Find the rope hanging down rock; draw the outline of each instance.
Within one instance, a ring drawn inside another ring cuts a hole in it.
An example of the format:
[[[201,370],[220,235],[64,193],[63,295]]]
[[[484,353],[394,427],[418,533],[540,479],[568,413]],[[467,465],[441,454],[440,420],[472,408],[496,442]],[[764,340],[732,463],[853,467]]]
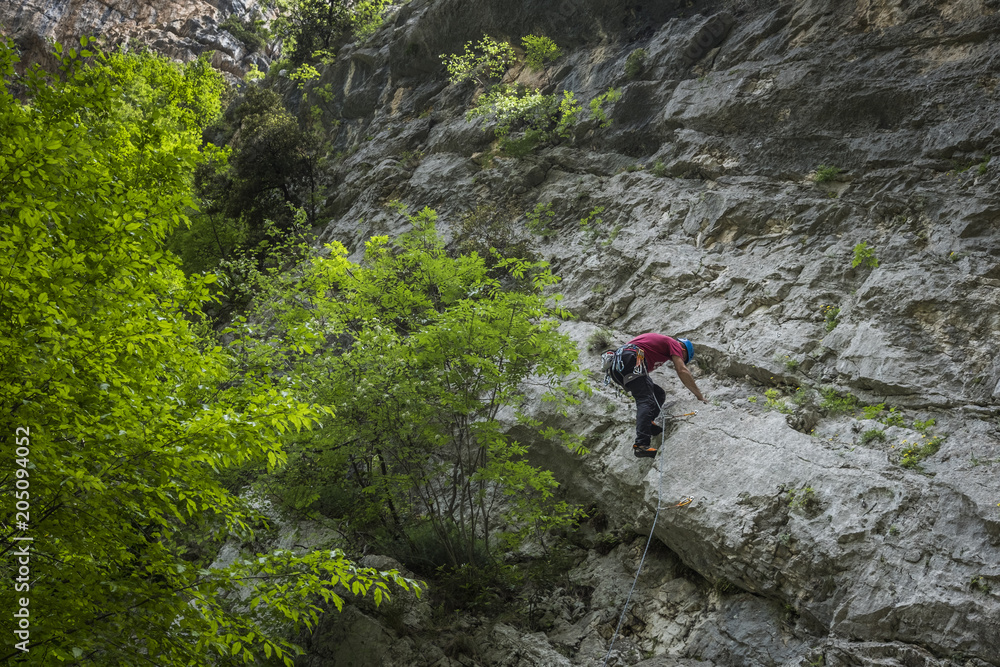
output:
[[[658,460],[658,475],[657,506],[649,536],[638,566],[636,574],[611,641],[608,652],[602,667],[607,667],[613,650],[613,646],[616,640],[627,612],[628,606],[635,589],[650,545],[654,534],[656,525],[661,508],[663,462],[662,455]],[[682,507],[691,503],[693,498],[688,496],[672,507]],[[660,450],[663,449],[665,430],[660,433],[661,439]],[[697,412],[691,412],[677,417],[693,416]],[[662,405],[657,401],[658,408],[662,413]],[[650,381],[647,375],[646,380]],[[671,415],[666,418],[673,418]]]

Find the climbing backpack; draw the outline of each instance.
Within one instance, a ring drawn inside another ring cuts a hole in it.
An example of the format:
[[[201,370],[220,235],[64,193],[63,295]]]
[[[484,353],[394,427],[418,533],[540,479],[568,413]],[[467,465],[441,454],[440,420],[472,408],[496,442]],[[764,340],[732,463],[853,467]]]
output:
[[[613,373],[618,373],[622,378],[621,386],[624,386],[647,373],[643,349],[633,344],[627,344],[615,350],[608,350],[602,354],[602,369],[605,373],[604,383],[606,387],[613,379]],[[635,354],[635,363],[630,373],[625,376],[625,361],[622,356],[627,352]]]

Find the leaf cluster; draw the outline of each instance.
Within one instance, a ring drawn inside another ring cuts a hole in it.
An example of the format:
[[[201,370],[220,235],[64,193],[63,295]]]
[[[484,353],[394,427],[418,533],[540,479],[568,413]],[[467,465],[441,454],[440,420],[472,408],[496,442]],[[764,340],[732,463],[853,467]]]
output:
[[[10,650],[2,658],[46,664],[69,661],[82,665],[135,664],[187,665],[231,657],[250,662],[258,652],[282,647],[253,616],[233,617],[222,598],[233,581],[203,567],[206,555],[187,551],[191,535],[203,542],[249,538],[261,518],[219,482],[219,471],[247,464],[275,467],[283,465],[282,435],[312,426],[330,410],[303,401],[292,377],[276,376],[263,362],[260,350],[217,345],[199,314],[210,299],[214,275],[185,276],[163,242],[195,206],[192,175],[202,147],[202,130],[218,110],[222,80],[203,60],[183,66],[148,54],[97,54],[84,39],[81,50],[56,47],[60,71],[15,73],[16,52],[12,44],[0,41],[0,129],[0,355],[0,432],[24,431],[28,453],[19,467],[30,507],[27,532],[32,537],[28,588],[16,593],[31,600],[31,654]],[[0,508],[0,577],[15,581],[17,560],[8,556],[18,545],[12,503]],[[323,588],[349,568],[345,561],[315,556],[305,563],[324,574]],[[0,494],[13,498],[15,476],[0,474]],[[13,586],[5,586],[1,603],[14,609]],[[0,619],[0,632],[13,637],[13,618]],[[313,594],[313,589],[287,589],[288,599]],[[298,561],[283,555],[272,562],[295,568]],[[281,360],[292,351],[270,349],[268,354]],[[363,575],[392,582],[393,575]],[[15,86],[25,94],[18,100],[10,93]]]
[[[508,137],[513,131],[522,131],[524,139],[532,141],[532,147],[543,142],[557,143],[572,138],[575,127],[581,119],[582,109],[573,91],[565,90],[561,97],[543,94],[538,90],[529,89],[519,85],[498,85],[477,98],[475,106],[466,113],[467,121],[480,117],[489,118],[493,122],[484,126],[484,131],[490,131],[506,145],[516,142]],[[611,121],[604,110],[604,104],[620,100],[621,93],[613,88],[589,101],[591,114],[603,129],[611,125]]]
[[[462,54],[441,54],[440,58],[445,66],[451,83],[456,84],[475,79],[481,86],[488,87],[491,83],[500,79],[511,65],[516,61],[516,54],[509,42],[495,40],[485,34],[478,43],[466,42]]]
[[[381,25],[385,12],[392,5],[391,0],[359,0],[352,2],[345,0],[276,0],[275,4],[278,14],[272,23],[272,32],[283,41],[283,53],[293,66],[320,61],[328,61],[334,59],[340,47],[352,37],[364,38],[375,32]]]
[[[553,40],[544,36],[528,35],[522,39],[522,44],[525,50],[525,63],[531,70],[537,70],[543,67],[545,62],[557,59],[561,54],[560,50]]]
[[[855,246],[853,250],[853,259],[851,264],[852,268],[862,265],[869,268],[876,268],[880,265],[875,253],[875,248],[868,246],[867,241],[862,241]]]
[[[292,447],[291,463],[276,482],[276,493],[311,511],[336,511],[358,531],[377,521],[399,536],[430,526],[452,566],[477,561],[477,544],[516,543],[529,533],[569,520],[573,509],[553,497],[556,484],[550,473],[527,463],[528,445],[511,438],[498,424],[500,410],[520,411],[526,383],[540,386],[542,399],[566,403],[581,385],[567,381],[576,370],[576,347],[555,328],[565,312],[550,303],[541,290],[557,282],[544,264],[496,255],[490,265],[476,253],[450,256],[436,230],[436,213],[427,208],[409,217],[414,229],[394,242],[383,236],[369,240],[362,264],[348,262],[345,248],[333,243],[295,276],[276,276],[275,292],[259,303],[257,319],[268,318],[259,346],[300,348],[304,360],[291,371],[313,390],[316,401],[331,407],[339,417],[319,434],[298,439]],[[537,438],[556,439],[579,451],[580,443],[567,435],[524,419],[524,427]],[[295,489],[311,478],[317,470],[332,485],[306,492]],[[507,526],[496,539],[494,529]]]

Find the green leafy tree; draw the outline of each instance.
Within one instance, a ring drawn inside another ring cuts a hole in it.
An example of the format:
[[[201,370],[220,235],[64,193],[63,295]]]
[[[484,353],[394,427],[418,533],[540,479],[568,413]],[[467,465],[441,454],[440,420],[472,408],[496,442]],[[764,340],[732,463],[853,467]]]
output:
[[[328,252],[266,295],[261,313],[276,340],[261,340],[263,347],[299,347],[309,358],[296,370],[316,392],[315,401],[333,407],[339,418],[318,434],[302,436],[291,450],[291,465],[280,473],[287,499],[301,509],[324,510],[361,528],[374,522],[406,540],[429,524],[449,564],[480,563],[498,543],[517,542],[530,532],[572,520],[574,509],[554,498],[556,483],[551,474],[526,462],[527,446],[501,430],[497,419],[502,410],[522,411],[525,383],[543,385],[545,400],[572,402],[571,390],[583,386],[568,379],[575,370],[576,347],[555,329],[564,312],[548,304],[541,291],[556,280],[543,265],[501,258],[495,267],[505,268],[506,278],[496,277],[477,253],[450,257],[435,229],[435,212],[426,209],[410,218],[415,228],[392,245],[382,236],[368,242],[364,262],[357,266],[345,260],[346,250],[338,244],[328,245]],[[560,440],[580,452],[579,440],[523,419],[525,433]],[[319,489],[309,481],[319,469],[323,479],[338,481]],[[317,352],[321,341],[334,341],[323,353]],[[502,288],[506,284],[522,286],[516,291]]]
[[[528,35],[522,39],[522,44],[525,50],[525,63],[530,69],[537,70],[542,68],[545,62],[556,59],[561,55],[560,50],[553,40],[544,36]]]
[[[364,37],[373,33],[381,25],[384,12],[393,3],[389,0],[276,0],[278,15],[272,24],[272,31],[283,40],[283,53],[294,65],[335,58],[339,47],[353,36]]]
[[[211,555],[187,552],[185,536],[249,538],[256,514],[218,482],[218,471],[253,461],[273,468],[284,463],[281,434],[311,426],[324,411],[297,398],[293,381],[215,344],[204,332],[199,309],[208,299],[212,276],[184,277],[163,241],[193,207],[192,178],[204,126],[218,110],[221,79],[204,60],[182,66],[149,55],[94,54],[56,46],[61,70],[49,76],[36,69],[15,75],[16,52],[10,43],[0,44],[0,268],[0,423],[5,461],[0,468],[0,575],[6,583],[0,601],[6,610],[27,609],[24,622],[4,613],[0,634],[25,642],[19,647],[8,641],[0,659],[10,663],[97,665],[124,664],[187,665],[270,656],[290,665],[295,649],[252,614],[233,615],[221,597],[240,585],[250,598],[287,620],[311,624],[322,600],[336,604],[345,587],[381,597],[390,581],[411,586],[395,574],[354,568],[341,553],[275,554],[218,571],[204,569]]]
[[[572,139],[574,130],[582,115],[583,110],[573,91],[565,90],[561,98],[554,95],[544,95],[538,90],[529,89],[519,85],[508,85],[500,84],[478,97],[475,104],[466,114],[467,121],[482,117],[492,121],[484,124],[484,131],[492,131],[495,136],[501,139],[501,146],[512,154],[522,154],[545,142],[557,143],[564,140]],[[589,101],[592,117],[598,121],[599,127],[606,128],[612,124],[604,109],[604,103],[615,103],[621,96],[620,90],[610,89]],[[517,139],[510,138],[515,132],[524,133]]]
[[[507,41],[497,41],[485,34],[477,44],[470,42],[466,43],[462,54],[444,54],[440,56],[447,70],[450,82],[455,84],[474,79],[480,85],[487,88],[503,77],[508,68],[516,61],[516,54],[512,46]]]
[[[216,242],[207,246],[218,253],[217,259],[228,259],[239,248],[265,262],[269,251],[269,231],[273,229],[288,235],[301,232],[294,219],[296,210],[305,212],[307,227],[315,223],[319,198],[323,183],[320,169],[323,145],[316,133],[302,128],[294,117],[287,112],[279,95],[270,89],[251,85],[226,109],[221,139],[229,142],[228,150],[213,152],[197,171],[197,191],[203,206],[204,217],[196,217],[193,236]],[[186,257],[199,251],[198,245],[191,249],[182,241],[177,246]],[[186,268],[195,268],[190,262]]]

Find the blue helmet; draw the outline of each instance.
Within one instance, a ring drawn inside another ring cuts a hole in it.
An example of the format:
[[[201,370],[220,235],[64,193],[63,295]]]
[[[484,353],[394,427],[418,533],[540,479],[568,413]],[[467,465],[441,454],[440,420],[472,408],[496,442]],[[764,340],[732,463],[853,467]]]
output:
[[[686,357],[684,360],[685,363],[690,363],[695,357],[694,347],[691,341],[687,339],[678,338],[677,340],[682,344],[685,349],[686,353]]]

